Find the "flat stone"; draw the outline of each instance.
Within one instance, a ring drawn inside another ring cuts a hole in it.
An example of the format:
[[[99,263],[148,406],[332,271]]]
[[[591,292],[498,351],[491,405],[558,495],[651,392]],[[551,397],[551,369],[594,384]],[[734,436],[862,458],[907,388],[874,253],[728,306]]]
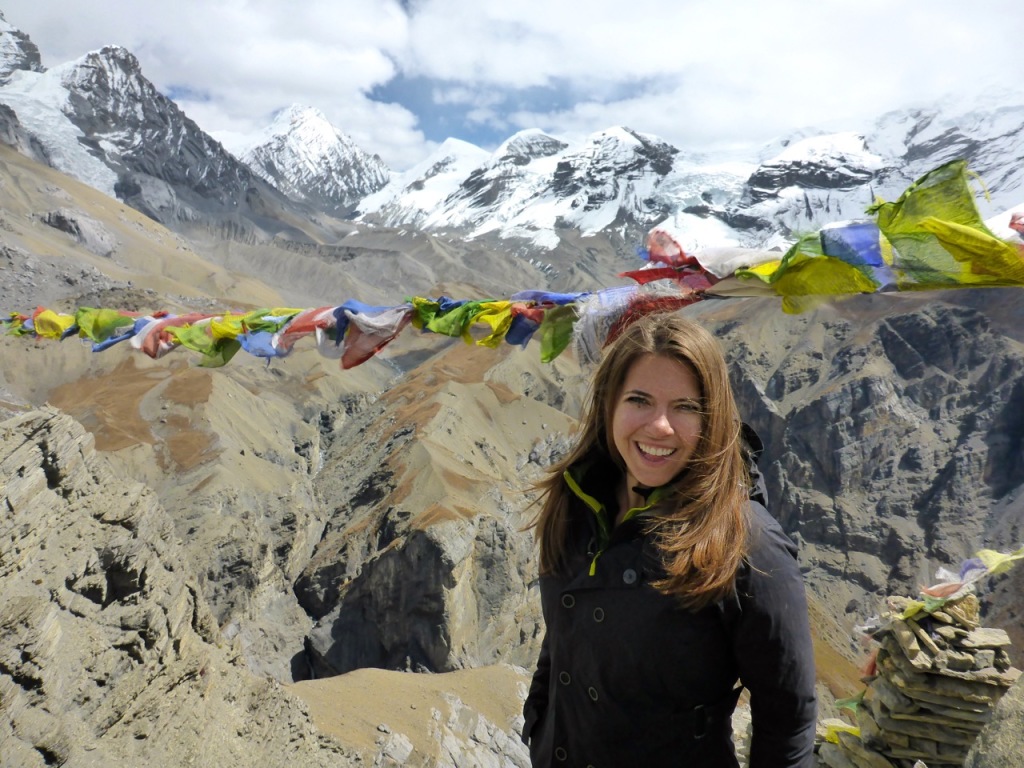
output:
[[[964,638],[960,639],[959,644],[965,648],[975,648],[979,649],[988,648],[1000,648],[1012,645],[1009,636],[1006,631],[996,628],[980,627],[969,632]]]
[[[865,693],[864,700],[875,699],[880,700],[890,712],[909,713],[917,710],[919,706],[915,701],[902,693],[885,677],[880,676],[874,680]]]
[[[957,706],[951,707],[933,703],[928,704],[927,710],[933,713],[960,721],[965,721],[984,725],[991,721],[993,707],[979,707],[961,701]]]
[[[968,748],[972,745],[977,736],[977,732],[927,723],[923,723],[894,719],[882,716],[876,716],[875,719],[880,729],[887,733],[891,731],[905,734],[909,736],[931,740],[944,743],[964,746]]]
[[[860,768],[892,768],[892,764],[880,753],[866,747],[859,738],[847,732],[838,732],[838,737],[840,741],[840,745],[854,756],[854,763]]]
[[[961,719],[923,710],[916,713],[904,714],[891,713],[890,716],[893,720],[929,724],[942,727],[948,726],[962,731],[978,733],[986,723],[974,721],[968,721]]]
[[[883,657],[880,652],[878,663],[881,669],[903,694],[912,698],[917,698],[917,693],[934,694],[949,698],[990,705],[999,697],[999,690],[996,686],[971,679],[959,679],[950,675],[924,674],[913,669],[909,662],[901,661],[903,655],[894,656],[888,653]]]
[[[906,658],[895,643],[887,639],[883,644],[883,648],[889,652],[887,658],[891,660],[890,665],[898,667],[909,673],[928,679],[921,681],[925,690],[937,690],[945,686],[945,691],[955,691],[973,692],[977,686],[999,686],[1006,688],[1012,685],[1020,675],[1020,670],[1013,668],[1002,672],[994,668],[964,672],[946,669],[923,673],[912,665]],[[947,679],[947,683],[937,682],[940,678]],[[958,680],[960,685],[951,685]]]
[[[905,657],[916,669],[927,670],[932,667],[932,656],[928,654],[923,654],[915,632],[910,627],[908,621],[895,621],[890,628],[891,635],[895,638]]]
[[[926,631],[915,621],[907,621],[909,627],[914,633],[922,647],[934,658],[940,651],[940,649]]]
[[[975,669],[975,657],[971,654],[948,649],[939,652],[935,658],[935,668],[948,671],[966,671]]]
[[[968,595],[954,603],[952,602],[948,603],[943,606],[944,611],[950,615],[959,626],[972,630],[979,628],[980,607],[977,597],[973,595]]]
[[[968,635],[968,631],[948,624],[942,624],[935,626],[934,631],[941,637],[948,642],[953,643],[958,643],[959,639]]]
[[[821,745],[818,752],[818,757],[821,763],[830,768],[860,768],[844,750],[837,744],[826,742]]]
[[[869,748],[881,751],[888,746],[886,737],[874,719],[868,706],[862,706],[857,709],[857,724],[860,730],[860,739]]]

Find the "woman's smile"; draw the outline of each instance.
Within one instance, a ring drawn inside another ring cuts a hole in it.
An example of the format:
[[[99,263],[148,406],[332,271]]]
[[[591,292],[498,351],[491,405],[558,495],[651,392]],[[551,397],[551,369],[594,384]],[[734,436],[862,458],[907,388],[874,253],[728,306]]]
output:
[[[668,456],[675,452],[676,448],[662,448],[651,445],[646,445],[638,442],[638,447],[642,453],[646,454],[653,457],[663,457]]]

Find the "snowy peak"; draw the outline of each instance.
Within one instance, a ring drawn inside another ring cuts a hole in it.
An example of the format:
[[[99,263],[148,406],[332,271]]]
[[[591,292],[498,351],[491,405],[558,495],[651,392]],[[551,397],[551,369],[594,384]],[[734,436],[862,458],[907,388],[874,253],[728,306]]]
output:
[[[120,46],[108,46],[43,73],[16,71],[0,89],[0,101],[8,107],[30,140],[38,143],[48,163],[169,226],[189,232],[200,231],[251,242],[283,232],[304,236],[308,210],[301,210],[250,170],[201,129],[143,75],[136,56]]]
[[[390,171],[378,156],[365,153],[347,136],[331,124],[322,112],[314,108],[294,105],[277,114],[263,136],[250,146],[239,151],[239,156],[254,172],[291,198],[308,202],[325,209],[335,211],[348,211],[362,198],[381,189],[390,180]]]
[[[107,46],[50,71],[58,76],[68,95],[64,113],[83,133],[89,146],[120,174],[143,174],[198,193],[201,197],[224,203],[252,178],[250,172],[182,112],[175,103],[159,92],[143,74],[135,56],[121,46]]]
[[[11,74],[16,71],[44,72],[38,48],[25,33],[8,23],[0,10],[0,86],[9,81]]]
[[[748,180],[748,198],[751,203],[757,203],[776,196],[787,187],[801,187],[806,189],[843,190],[855,188],[871,181],[885,165],[885,160],[867,149],[864,137],[855,133],[840,133],[805,138],[789,144],[777,155],[761,164]]]
[[[624,193],[641,188],[649,191],[672,170],[674,157],[679,150],[658,138],[637,133],[627,128],[617,127],[591,135],[580,150],[564,155],[555,170],[552,180],[552,192],[574,198],[574,208],[591,211],[604,206],[610,201],[622,199]]]
[[[142,138],[135,129],[157,114],[178,109],[174,104],[160,94],[142,74],[138,59],[125,48],[118,46],[108,46],[89,53],[79,59],[51,69],[50,75],[59,79],[60,86],[69,93],[64,113],[90,137],[101,138],[115,145],[119,152],[128,152],[132,148],[130,142]],[[174,117],[184,117],[179,113]]]
[[[558,229],[575,228],[588,235],[614,226],[622,235],[629,229],[636,237],[662,214],[651,214],[650,198],[672,169],[678,150],[662,140],[618,126],[595,134],[577,146],[537,130],[518,132],[489,155],[478,148],[449,140],[428,160],[394,180],[382,192],[363,201],[359,208],[363,219],[392,225],[409,224],[437,230],[456,228],[474,238],[491,232],[503,237],[524,238],[549,249],[559,243]]]
[[[434,227],[443,229],[444,203],[476,169],[487,162],[490,156],[485,150],[465,141],[448,138],[425,159],[405,172],[394,177],[383,189],[363,199],[359,205],[361,218],[388,226],[424,226],[429,216],[433,216]],[[449,226],[460,226],[454,220]]]
[[[504,142],[494,153],[495,163],[499,163],[504,161],[519,165],[527,164],[532,160],[554,155],[567,148],[568,144],[537,129],[530,129],[518,132]]]

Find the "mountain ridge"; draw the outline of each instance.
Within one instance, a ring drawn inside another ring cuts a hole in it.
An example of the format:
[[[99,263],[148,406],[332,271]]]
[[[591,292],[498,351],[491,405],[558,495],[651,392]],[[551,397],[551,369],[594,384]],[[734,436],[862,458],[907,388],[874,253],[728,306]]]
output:
[[[146,80],[132,54],[114,45],[55,68],[63,91],[40,85],[56,75],[39,71],[38,54],[27,35],[8,25],[0,30],[9,82],[0,87],[0,102],[11,107],[29,138],[44,147],[49,163],[181,231],[211,228],[220,235],[252,242],[278,237],[326,242],[346,228],[339,219],[353,219],[356,225],[456,233],[469,240],[507,241],[553,255],[551,262],[564,271],[557,252],[579,233],[585,238],[602,235],[622,257],[629,254],[652,226],[665,222],[691,236],[682,245],[690,251],[715,246],[778,247],[786,240],[840,219],[859,218],[877,197],[893,198],[924,172],[955,157],[965,158],[984,183],[988,200],[978,201],[987,217],[1020,203],[1024,181],[1024,97],[1009,103],[978,95],[973,101],[949,101],[881,114],[872,125],[837,133],[805,128],[747,155],[709,159],[698,151],[682,150],[653,135],[618,126],[594,132],[577,145],[534,129],[513,134],[493,152],[450,138],[414,167],[397,174],[363,151],[313,108],[281,110],[257,146],[237,147],[238,158],[202,130]],[[138,151],[142,145],[167,147],[152,155]],[[58,111],[69,128],[44,117]]]

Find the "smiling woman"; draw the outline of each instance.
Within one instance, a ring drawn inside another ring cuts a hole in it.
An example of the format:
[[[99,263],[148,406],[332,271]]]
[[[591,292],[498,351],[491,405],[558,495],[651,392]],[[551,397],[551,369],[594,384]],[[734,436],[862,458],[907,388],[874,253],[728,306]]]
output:
[[[540,586],[546,633],[526,706],[523,735],[535,766],[679,766],[720,768],[738,765],[732,743],[730,718],[742,686],[749,689],[753,729],[750,768],[779,768],[812,766],[815,717],[815,672],[804,591],[792,543],[768,513],[755,463],[761,443],[740,421],[729,383],[727,365],[715,339],[703,328],[675,314],[655,314],[632,323],[609,345],[594,377],[576,446],[542,483],[543,505],[534,525],[540,546]]]
[[[643,500],[640,489],[665,485],[685,468],[697,446],[701,434],[702,410],[700,385],[692,366],[669,357],[650,354],[637,359],[629,369],[611,422],[612,442],[626,468],[624,508],[639,507]]]

